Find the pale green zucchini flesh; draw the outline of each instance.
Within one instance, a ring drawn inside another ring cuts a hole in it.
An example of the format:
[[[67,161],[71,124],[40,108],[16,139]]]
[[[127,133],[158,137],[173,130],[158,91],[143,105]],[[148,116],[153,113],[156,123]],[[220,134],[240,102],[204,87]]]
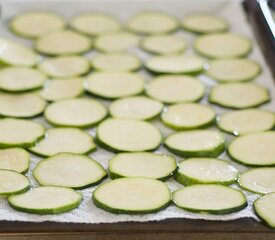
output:
[[[150,151],[158,148],[161,142],[162,138],[160,131],[150,123],[144,121],[128,119],[117,119],[108,119],[104,121],[99,125],[97,129],[97,133],[96,137],[99,144],[108,149],[117,152],[129,152],[146,151]]]
[[[18,93],[16,92],[20,92],[32,90],[42,87],[46,80],[46,76],[41,72],[35,69],[24,67],[7,67],[0,70],[0,89],[4,91],[13,92]]]
[[[218,119],[217,124],[220,129],[226,132],[231,133],[235,135],[242,135],[252,133],[265,131],[273,129],[275,122],[275,113],[259,109],[245,109],[243,110],[239,110],[222,114]]]
[[[195,14],[190,14],[185,17],[181,23],[183,28],[188,31],[201,34],[213,33],[222,32],[226,31],[228,28],[228,24],[223,18],[206,13],[193,13]]]
[[[96,146],[94,142],[92,137],[87,133],[79,129],[75,128],[53,128],[48,130],[45,138],[39,142],[33,147],[28,150],[32,152],[37,155],[44,157],[52,156],[58,153],[66,152],[69,153],[82,154],[86,154],[96,149]]]
[[[115,101],[109,106],[109,110],[111,115],[116,118],[123,118],[141,120],[147,120],[152,119],[159,115],[162,110],[163,106],[164,105],[160,102],[143,96],[136,96],[132,97],[122,98]]]
[[[106,211],[116,213],[139,214],[143,214],[156,212],[161,210],[167,207],[170,203],[171,198],[171,194],[169,189],[166,184],[160,181],[154,179],[146,178],[120,178],[101,185],[93,192],[93,200],[95,205],[100,208]]]
[[[218,184],[229,185],[237,181],[238,175],[238,170],[227,161],[214,158],[189,158],[189,159],[181,161],[179,164],[177,172],[174,178],[179,182],[184,185],[203,184],[214,184],[214,183]]]
[[[94,126],[95,125],[106,117],[107,113],[107,110],[104,105],[99,102],[98,101],[86,98],[78,98],[74,99],[67,99],[58,101],[51,104],[46,108],[44,115],[47,121],[56,126],[71,127],[81,127],[81,128]]]
[[[228,147],[228,152],[231,157],[236,161],[242,164],[250,166],[258,166],[256,167],[265,166],[275,166],[275,150],[274,146],[275,138],[275,131],[268,131],[266,132],[253,133],[238,137],[231,142]]]
[[[5,196],[17,194],[24,192],[28,190],[30,186],[30,182],[28,178],[25,176],[21,174],[14,171],[0,169],[0,196]]]
[[[0,120],[0,148],[18,147],[27,148],[32,146],[45,135],[45,130],[43,126],[33,121],[27,120],[15,119],[9,118],[5,118]]]
[[[28,171],[30,160],[30,156],[28,152],[21,148],[9,148],[7,149],[1,149],[0,152],[0,169],[9,170],[11,170],[20,173],[25,173]]]
[[[147,95],[152,98],[168,104],[184,102],[193,102],[197,101],[203,97],[205,89],[203,84],[196,78],[190,76],[180,75],[164,75],[154,79],[147,85],[146,92]]]
[[[175,170],[176,170],[177,166],[176,160],[171,156],[161,154],[157,154],[145,152],[140,152],[136,153],[121,153],[114,156],[109,162],[109,167],[110,177],[113,179],[123,177],[143,177],[152,178],[164,181],[171,177]]]
[[[176,205],[178,207],[191,212],[223,215],[239,211],[243,209],[247,206],[247,201],[245,195],[240,191],[226,186],[213,184],[200,184],[196,185],[185,187],[173,192],[173,201]]]
[[[191,130],[189,131],[185,131],[174,133],[170,135],[164,140],[164,144],[167,149],[172,152],[180,156],[185,157],[216,157],[220,155],[224,151],[225,147],[225,140],[223,135],[216,131],[208,130]]]
[[[171,105],[166,108],[162,114],[161,117],[162,122],[169,127],[180,130],[190,129],[201,128],[207,127],[211,125],[215,122],[216,113],[215,112],[212,108],[208,106],[195,103],[181,103],[179,104]]]
[[[49,34],[53,32],[59,31],[65,28],[66,24],[66,22],[64,18],[52,12],[41,11],[37,11],[29,12],[29,11],[18,15],[15,18],[14,17],[10,23],[10,28],[15,34],[28,38],[35,38],[40,37],[44,35]]]
[[[68,188],[52,186],[44,186],[40,187],[32,188],[30,191],[16,195],[9,196],[8,201],[9,205],[16,210],[22,212],[45,215],[46,214],[57,214],[66,212],[70,211],[79,206],[82,200],[82,194],[72,189]]]
[[[97,162],[90,157],[76,154],[68,153],[59,153],[38,163],[33,171],[33,175],[37,181],[40,185],[49,186],[54,186],[67,187],[77,189],[81,189],[89,187],[97,184],[103,180],[107,175],[107,174],[103,167]]]

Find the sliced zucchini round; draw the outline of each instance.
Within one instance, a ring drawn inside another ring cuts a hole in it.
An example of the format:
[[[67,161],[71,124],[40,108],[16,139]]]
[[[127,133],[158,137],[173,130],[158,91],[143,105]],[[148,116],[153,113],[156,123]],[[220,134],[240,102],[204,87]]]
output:
[[[182,22],[182,26],[185,30],[196,33],[203,34],[212,33],[223,32],[228,30],[228,23],[223,19],[221,17],[215,16],[209,13],[194,13],[196,14],[191,14],[186,16],[183,20]]]
[[[112,151],[119,152],[126,152],[149,151],[158,148],[161,142],[162,138],[160,131],[150,123],[138,120],[124,119],[109,119],[104,121],[98,126],[97,131],[97,141],[104,147]]]
[[[84,91],[83,84],[83,80],[80,78],[71,78],[69,79],[56,79],[47,81],[43,89],[40,94],[45,100],[50,101],[57,101],[70,98],[74,98],[79,96],[82,95],[83,91]]]
[[[188,76],[178,75],[165,75],[156,78],[148,84],[146,91],[147,95],[162,102],[170,104],[174,103],[185,102],[190,102],[197,101],[203,97],[204,93],[204,85],[196,78]]]
[[[25,193],[15,195],[8,197],[8,202],[11,207],[18,211],[29,213],[38,214],[57,214],[67,212],[79,206],[82,200],[82,194],[72,189],[63,187],[49,186],[44,186],[40,187],[36,187]]]
[[[177,30],[179,26],[178,22],[174,17],[162,12],[143,12],[137,14],[130,19],[129,20],[127,24],[128,29],[139,34],[151,35],[158,34],[163,34],[172,32]]]
[[[71,27],[78,31],[91,36],[95,36],[100,35],[106,33],[113,32],[121,30],[122,27],[119,21],[115,18],[114,17],[104,13],[94,12],[90,13],[87,13],[79,15],[73,18],[71,22]]]
[[[133,96],[135,97],[130,97],[119,99],[111,103],[109,107],[110,113],[113,117],[118,118],[124,118],[142,120],[148,120],[153,118],[159,115],[162,110],[163,106],[164,105],[160,102],[143,96]]]
[[[59,31],[65,28],[66,24],[66,22],[64,18],[52,12],[37,11],[35,12],[25,12],[16,16],[10,23],[10,28],[15,34],[28,38],[35,38],[40,37],[43,35],[58,31]]]
[[[16,94],[0,93],[0,115],[4,116],[22,118],[27,118],[36,116],[42,113],[46,107],[46,103],[38,94],[34,93],[24,93]]]
[[[255,107],[264,104],[270,100],[269,91],[264,87],[257,84],[251,83],[230,83],[226,84],[219,84],[212,88],[209,97],[209,102],[228,108],[241,109]]]
[[[239,110],[222,114],[218,119],[217,124],[220,129],[226,132],[231,133],[235,135],[242,135],[257,132],[266,131],[272,129],[275,125],[275,114],[271,112],[258,109],[246,109],[244,110]]]
[[[169,189],[166,184],[160,181],[154,179],[144,178],[120,178],[104,184],[100,185],[93,193],[93,200],[95,205],[100,208],[106,211],[115,213],[138,214],[143,214],[156,212],[161,210],[169,206],[171,199],[171,194]]]
[[[228,152],[232,159],[245,165],[252,166],[271,166],[275,165],[275,150],[274,146],[275,140],[275,131],[268,131],[266,132],[254,133],[238,137],[231,142],[228,148]]]
[[[136,35],[131,33],[125,32],[115,32],[113,33],[103,34],[95,39],[94,45],[97,50],[108,53],[115,53],[122,52],[129,49],[136,47],[139,45],[140,38]]]
[[[27,91],[35,89],[42,87],[44,83],[46,80],[46,76],[41,72],[35,69],[23,67],[7,67],[0,70],[0,89],[5,91],[12,92],[18,92]]]
[[[193,131],[178,132],[172,134],[165,139],[164,143],[167,149],[172,152],[180,156],[185,157],[216,157],[220,155],[225,149],[225,140],[223,135],[218,132],[209,130],[191,130]]]
[[[31,67],[37,64],[38,64],[39,58],[39,57],[35,52],[28,48],[11,40],[4,38],[0,37],[0,47],[1,51],[0,58],[0,63],[7,65],[11,65],[27,67]]]
[[[89,71],[90,67],[90,64],[88,60],[83,57],[79,56],[60,56],[62,57],[57,57],[44,60],[39,66],[39,69],[49,76],[55,78],[65,78],[76,77],[85,74]]]
[[[0,148],[16,147],[20,147],[27,148],[34,145],[34,144],[44,136],[45,132],[45,130],[43,126],[33,121],[17,119],[7,118],[5,118],[0,120]]]
[[[19,148],[8,148],[10,149],[6,149],[0,150],[0,169],[11,170],[20,173],[25,173],[28,171],[30,160],[30,156],[28,152],[23,149]]]
[[[178,207],[191,212],[203,213],[214,214],[227,214],[239,211],[243,209],[247,206],[247,201],[245,195],[241,191],[231,188],[227,186],[212,184],[208,184],[204,185],[200,184],[182,188],[174,192],[172,196],[173,197],[173,201],[176,205]]]
[[[68,55],[79,54],[84,53],[90,50],[92,46],[92,42],[91,39],[85,36],[70,30],[66,30],[58,32],[49,34],[50,35],[43,36],[37,39],[35,43],[35,49],[39,52],[46,55]]]
[[[135,73],[119,72],[97,72],[89,75],[85,86],[87,91],[93,95],[108,99],[112,99],[124,97],[128,96],[137,95],[143,92],[144,86],[144,81],[142,77]]]
[[[176,35],[162,35],[158,36],[151,36],[147,37],[142,41],[141,46],[144,50],[150,53],[162,55],[177,54],[184,52],[187,47],[187,44],[183,39]]]
[[[275,175],[275,168],[269,168],[265,167],[267,168],[261,168],[251,169],[241,174],[238,180],[239,185],[244,189],[253,192],[261,194],[265,194],[273,192],[275,192],[275,181],[274,183]]]
[[[198,37],[195,43],[194,47],[197,52],[202,55],[209,58],[232,58],[243,57],[247,55],[252,49],[250,40],[244,36],[232,33],[218,33],[216,34],[211,34]]]
[[[161,116],[161,119],[163,123],[169,127],[180,130],[190,129],[201,128],[207,127],[211,125],[215,122],[216,115],[215,110],[208,106],[200,104],[194,103],[179,103],[181,104],[177,104],[169,106],[165,109]]]
[[[176,160],[171,156],[161,154],[157,154],[144,152],[140,152],[136,153],[122,153],[118,154],[112,158],[109,162],[109,167],[110,177],[113,179],[123,177],[143,177],[152,178],[164,181],[170,178],[173,174],[177,167]]]
[[[47,121],[56,126],[75,127],[90,127],[95,125],[106,117],[107,113],[107,109],[98,101],[86,98],[79,98],[75,99],[67,99],[58,101],[49,105],[46,109],[44,115]]]
[[[179,163],[177,174],[176,172],[175,178],[178,182],[186,186],[196,184],[218,184],[229,185],[236,182],[239,174],[237,169],[228,162],[224,160],[220,160],[215,158],[190,158]]]
[[[274,216],[275,208],[275,193],[270,193],[263,196],[262,196],[255,201],[253,205],[254,205],[254,209],[257,216],[266,223],[269,227],[274,228],[275,228],[275,214]]]
[[[169,74],[197,74],[203,71],[204,67],[204,61],[202,58],[195,56],[191,55],[183,56],[174,55],[176,56],[159,56],[153,57],[149,59],[145,62],[145,67],[152,72],[160,74],[168,73]]]
[[[4,195],[4,196],[22,193],[22,192],[26,192],[29,188],[30,186],[30,182],[28,178],[22,174],[19,173],[14,171],[8,170],[4,170],[0,169],[0,196]]]
[[[86,154],[96,149],[96,146],[91,136],[87,133],[79,129],[75,128],[53,128],[48,130],[45,138],[36,144],[37,145],[29,149],[30,151],[37,155],[44,157],[52,156],[59,153],[65,152],[69,153],[82,154]]]
[[[261,68],[259,64],[256,62],[249,59],[219,59],[215,60],[211,60],[209,68],[207,71],[207,75],[217,81],[222,82],[241,82],[248,81],[253,79],[261,72]]]
[[[113,71],[115,72],[134,71],[138,70],[141,66],[141,61],[135,56],[131,54],[125,53],[121,53],[117,54],[104,54],[96,55],[92,60],[92,64],[93,68],[99,71]]]
[[[69,153],[59,153],[38,163],[33,171],[33,175],[36,180],[40,185],[53,186],[67,187],[77,189],[81,189],[89,187],[97,184],[101,182],[107,175],[107,173],[104,169],[99,163],[87,156]]]

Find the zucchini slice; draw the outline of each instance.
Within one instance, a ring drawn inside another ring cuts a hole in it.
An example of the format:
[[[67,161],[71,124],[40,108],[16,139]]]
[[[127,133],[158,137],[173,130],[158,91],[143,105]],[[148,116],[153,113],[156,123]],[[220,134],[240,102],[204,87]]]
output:
[[[69,153],[82,154],[86,154],[96,149],[96,146],[91,136],[87,133],[79,129],[75,128],[53,128],[48,130],[45,138],[38,143],[33,147],[28,149],[32,152],[37,155],[44,157],[52,156],[58,153],[66,152]]]
[[[253,204],[256,215],[268,225],[269,227],[274,228],[275,228],[275,214],[274,216],[275,208],[275,193],[269,193],[257,199]]]
[[[251,133],[264,131],[271,130],[275,125],[275,113],[259,109],[245,109],[243,110],[239,110],[222,114],[218,119],[217,124],[220,129],[226,132],[231,133],[235,135],[242,135]]]
[[[97,131],[97,141],[104,147],[112,151],[121,152],[150,151],[158,148],[161,142],[162,138],[160,131],[150,123],[138,120],[122,119],[109,119],[104,121],[98,126]]]
[[[104,54],[96,55],[96,56],[92,58],[92,64],[93,68],[99,71],[116,71],[114,72],[134,71],[138,70],[141,66],[141,61],[135,56],[131,54],[126,53],[122,53],[116,54],[118,53],[114,54]]]
[[[182,22],[182,26],[185,30],[196,33],[201,34],[214,33],[227,31],[228,29],[228,23],[223,19],[221,17],[215,16],[209,13],[194,13],[196,14],[191,14],[186,16],[183,20]]]
[[[191,212],[201,213],[216,214],[227,214],[239,211],[243,209],[247,206],[247,201],[245,195],[241,191],[231,188],[227,186],[212,184],[200,185],[200,184],[182,188],[174,192],[173,193],[173,201],[176,205],[178,207]]]
[[[47,81],[43,89],[40,94],[45,100],[50,101],[57,101],[70,98],[74,98],[79,96],[82,95],[82,94],[84,90],[83,85],[83,79],[79,78],[71,78],[69,79],[56,79]]]
[[[47,121],[56,126],[75,127],[90,127],[95,125],[107,116],[107,109],[98,101],[86,98],[78,98],[76,99],[69,99],[61,100],[57,102],[50,104],[46,109],[44,114]]]
[[[160,114],[161,110],[162,112],[163,105],[161,102],[142,96],[133,96],[135,97],[131,97],[119,99],[111,103],[109,107],[110,113],[113,117],[118,118],[124,118],[142,120],[147,120],[152,119]]]
[[[165,109],[161,116],[161,119],[164,124],[174,129],[182,130],[189,129],[202,128],[207,127],[211,125],[215,122],[216,114],[214,110],[210,107],[205,105],[194,103],[179,103],[181,104],[177,104],[169,106]]]
[[[162,34],[173,32],[177,30],[179,26],[179,24],[177,20],[172,16],[162,12],[143,12],[135,15],[128,21],[127,26],[129,30],[139,34],[149,35]]]
[[[136,35],[131,33],[125,32],[116,32],[114,33],[109,33],[99,36],[95,39],[94,46],[97,50],[108,53],[116,53],[125,51],[129,49],[131,49],[138,46],[140,40],[139,36]]]
[[[210,34],[198,37],[195,43],[194,47],[197,52],[202,55],[209,58],[232,58],[243,57],[249,54],[252,48],[250,40],[244,36],[232,33],[218,33],[216,34]]]
[[[208,69],[206,73],[207,75],[217,81],[222,82],[243,82],[248,81],[253,79],[261,72],[261,68],[259,64],[256,62],[252,60],[248,59],[219,59],[215,60],[212,60]]]
[[[105,13],[93,12],[91,13],[87,13],[79,15],[73,18],[71,22],[71,27],[78,31],[88,35],[93,36],[101,35],[101,34],[113,32],[121,30],[122,27],[119,21],[115,18]]]
[[[90,64],[88,60],[83,57],[79,56],[60,56],[62,57],[57,57],[44,60],[39,66],[39,69],[49,76],[55,78],[70,78],[75,77],[86,74],[89,70],[90,68]]]
[[[78,207],[82,200],[82,194],[72,189],[63,187],[47,186],[39,187],[34,188],[27,192],[21,194],[15,195],[8,197],[8,202],[11,207],[18,211],[29,213],[38,214],[57,214],[67,212]]]
[[[204,67],[204,60],[201,58],[197,56],[190,55],[184,56],[180,56],[177,55],[173,56],[159,56],[153,57],[149,59],[145,62],[145,67],[149,70],[154,73],[162,74],[166,73],[171,74],[197,74],[203,71]]]
[[[265,166],[275,166],[275,150],[274,146],[275,140],[275,132],[271,131],[266,132],[254,133],[238,137],[231,142],[228,148],[228,152],[231,157],[236,161],[242,164],[250,166],[258,166],[256,167]]]
[[[108,99],[112,99],[124,97],[128,96],[137,95],[143,92],[144,88],[144,81],[142,77],[135,73],[121,72],[97,72],[89,75],[86,82],[85,89],[90,93],[97,96]]]
[[[0,196],[4,195],[4,196],[22,193],[22,192],[26,192],[29,188],[30,187],[30,183],[29,179],[25,176],[17,172],[9,170],[4,170],[0,169]]]
[[[187,43],[183,39],[176,35],[167,35],[161,36],[163,35],[159,36],[151,36],[147,37],[142,41],[141,46],[144,50],[150,53],[162,55],[177,54],[181,53],[185,51],[187,47]]]
[[[4,149],[0,150],[0,169],[11,170],[20,173],[26,173],[28,170],[30,162],[30,156],[28,152],[23,149],[19,148],[10,148],[8,149]]]
[[[220,160],[215,158],[190,158],[179,163],[177,174],[176,172],[175,178],[178,182],[186,186],[196,184],[218,184],[229,185],[236,182],[239,174],[237,169],[228,162],[224,160]]]
[[[9,118],[5,118],[0,120],[0,148],[19,147],[27,148],[34,145],[34,144],[44,136],[45,132],[45,130],[43,126],[33,121],[27,120],[15,119]]]
[[[191,131],[187,131],[174,133],[170,135],[165,139],[164,143],[167,149],[172,152],[180,156],[185,157],[216,157],[220,155],[225,149],[225,140],[223,135],[218,132],[209,130],[193,130]]]
[[[138,214],[143,214],[156,212],[161,210],[169,206],[171,199],[171,194],[169,189],[167,185],[160,181],[154,179],[144,178],[120,178],[101,185],[93,192],[93,200],[95,205],[100,208],[106,211],[115,213]]]
[[[98,184],[100,182],[107,176],[107,172],[104,169],[99,163],[87,156],[80,155],[76,154],[66,153],[59,153],[38,163],[33,171],[33,175],[34,177],[40,185],[53,186],[67,187],[77,189],[81,189]]]
[[[145,152],[139,152],[137,153],[122,153],[118,154],[112,158],[109,162],[109,167],[110,177],[113,179],[123,177],[143,177],[152,178],[164,181],[170,178],[173,174],[177,167],[176,160],[171,156],[166,155],[162,154],[157,154]]]
[[[12,92],[19,92],[33,90],[42,87],[46,80],[46,76],[41,72],[35,69],[23,67],[7,67],[0,70],[0,89],[5,91]]]
[[[52,12],[37,11],[35,12],[25,12],[16,16],[10,23],[10,29],[16,34],[23,37],[30,38],[35,38],[40,37],[43,35],[58,31],[59,31],[65,28],[66,24],[66,22],[64,18]]]
[[[11,65],[27,67],[31,67],[37,64],[38,64],[39,60],[40,60],[38,55],[32,50],[26,47],[11,40],[4,38],[0,37],[0,47],[1,51],[0,58],[0,63],[7,65]]]
[[[58,32],[49,34],[50,35],[43,36],[37,39],[35,43],[35,49],[39,52],[46,55],[68,55],[79,54],[84,53],[88,51],[92,48],[92,40],[89,38],[76,32],[69,30],[66,30]]]
[[[44,110],[46,106],[46,103],[43,98],[41,98],[38,94],[34,93],[22,93],[18,94],[0,93],[0,115],[9,117],[26,118],[33,117],[41,114]]]
[[[146,94],[151,97],[162,102],[170,104],[174,103],[185,102],[192,102],[200,100],[203,97],[205,89],[203,84],[196,78],[188,76],[180,75],[165,75],[156,78],[147,85]]]
[[[241,109],[255,107],[263,104],[270,101],[269,90],[264,87],[257,84],[251,83],[229,83],[227,84],[219,84],[214,87],[211,91],[209,97],[209,102],[228,108]]]
[[[238,180],[239,185],[244,189],[249,191],[261,194],[265,194],[273,192],[275,192],[275,181],[274,183],[275,175],[275,168],[269,168],[265,167],[267,168],[261,168],[251,169],[241,174]]]

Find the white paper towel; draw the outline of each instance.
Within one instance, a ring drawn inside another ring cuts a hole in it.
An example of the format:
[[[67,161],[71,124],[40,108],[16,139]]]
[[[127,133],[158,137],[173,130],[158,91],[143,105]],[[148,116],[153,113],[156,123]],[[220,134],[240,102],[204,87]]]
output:
[[[249,57],[257,61],[262,65],[263,71],[261,75],[255,81],[269,88],[273,99],[275,98],[275,89],[271,74],[265,62],[258,46],[252,34],[248,23],[245,18],[240,1],[220,0],[208,0],[208,2],[196,0],[105,0],[84,1],[2,1],[1,22],[0,34],[7,37],[17,38],[6,30],[10,18],[23,11],[40,9],[47,10],[52,10],[64,16],[69,19],[73,16],[82,12],[93,11],[101,11],[111,13],[124,21],[136,12],[144,10],[161,10],[171,14],[181,19],[186,13],[197,12],[209,12],[224,17],[230,23],[231,31],[243,34],[249,37],[252,41],[254,47],[252,52]],[[258,220],[252,209],[252,203],[259,195],[244,191],[248,201],[248,207],[239,212],[222,216],[190,213],[181,209],[176,208],[173,204],[166,209],[157,213],[142,215],[119,215],[108,213],[95,207],[91,199],[92,193],[96,187],[92,187],[81,191],[83,195],[84,199],[81,205],[76,209],[67,213],[56,215],[45,215],[43,216],[18,212],[9,207],[5,199],[0,199],[0,220],[41,222],[46,221],[86,223],[105,223],[129,221],[146,221],[161,220],[171,218],[208,219],[209,220],[229,220],[246,217],[250,217]],[[103,149],[99,149],[90,155],[107,169],[109,159],[114,155]],[[206,103],[209,90],[216,82],[202,75],[199,77],[206,86],[206,94],[202,102]],[[176,33],[186,39],[190,46],[188,52],[192,52],[191,47],[195,35],[181,31]],[[30,170],[27,175],[31,180],[33,186],[38,186],[30,173],[40,158],[32,155]],[[165,137],[173,131],[162,125],[158,120],[153,122],[162,132]],[[171,179],[167,183],[172,191],[183,187],[172,179]],[[135,53],[142,59],[146,59],[149,55],[137,49],[131,51]],[[275,111],[275,102],[273,101],[261,108]],[[143,70],[139,72],[149,81],[152,77]],[[247,168],[232,161],[232,164],[242,171]],[[31,45],[30,41],[18,37],[17,40],[25,44]],[[218,114],[229,110],[214,106]],[[161,146],[156,152],[161,153],[169,153]],[[48,127],[45,121],[41,118],[37,118],[36,121],[41,122]],[[89,129],[90,134],[95,136],[95,129]],[[226,135],[227,142],[231,141],[232,136]],[[225,159],[229,159],[225,153],[219,157]],[[109,104],[106,100],[103,104]],[[89,56],[94,53],[90,53],[86,55]],[[176,157],[177,161],[182,159]],[[238,188],[235,184],[233,187]]]

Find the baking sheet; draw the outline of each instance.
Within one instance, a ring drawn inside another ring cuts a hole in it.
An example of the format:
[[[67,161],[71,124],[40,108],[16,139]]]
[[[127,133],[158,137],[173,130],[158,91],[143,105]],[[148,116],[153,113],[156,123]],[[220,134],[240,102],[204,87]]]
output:
[[[263,69],[262,74],[254,81],[270,89],[271,98],[275,100],[275,86],[270,72],[259,48],[254,38],[249,25],[245,17],[240,1],[224,0],[208,0],[206,5],[204,0],[112,0],[68,1],[6,1],[0,1],[1,5],[1,12],[0,35],[7,37],[16,39],[24,44],[31,46],[31,42],[21,38],[17,38],[8,31],[7,26],[10,19],[17,14],[23,11],[34,10],[50,10],[58,13],[69,19],[73,16],[83,12],[92,11],[100,11],[112,14],[117,17],[122,21],[126,20],[135,13],[144,10],[158,10],[166,12],[182,19],[185,14],[195,12],[208,12],[225,18],[229,22],[232,32],[243,34],[251,39],[254,47],[252,52],[248,57],[259,62]],[[92,193],[96,187],[92,187],[81,191],[83,195],[84,199],[80,207],[68,213],[56,215],[44,215],[44,216],[22,213],[16,211],[9,207],[5,199],[0,199],[0,220],[41,222],[44,221],[67,222],[82,223],[105,223],[129,221],[144,221],[161,220],[169,218],[183,218],[196,219],[219,220],[231,220],[246,217],[250,217],[258,220],[252,210],[252,203],[259,195],[244,191],[249,204],[247,208],[239,212],[221,216],[191,213],[177,208],[173,205],[164,210],[154,214],[138,215],[118,215],[106,212],[95,207],[91,199]],[[113,153],[98,148],[98,150],[90,155],[107,169],[109,159],[113,156]],[[201,102],[206,104],[209,91],[216,83],[204,75],[199,75],[199,77],[206,87],[206,93]],[[182,36],[188,42],[190,47],[186,53],[192,52],[191,47],[195,35],[181,31],[175,34]],[[31,175],[31,171],[41,158],[32,155],[30,170],[27,175],[31,180],[33,186],[37,186],[37,184]],[[162,132],[164,137],[173,132],[158,121],[153,122]],[[171,179],[166,182],[172,191],[183,187],[172,179]],[[150,55],[137,49],[132,49],[131,52],[135,53],[143,60],[151,56]],[[275,101],[271,101],[260,108],[271,110],[275,111]],[[139,72],[148,82],[152,77],[146,71],[142,70]],[[230,110],[214,106],[219,116],[222,113]],[[246,170],[246,167],[232,162],[240,171]],[[34,119],[48,127],[49,127],[42,117]],[[165,148],[161,147],[155,152],[162,153],[169,153]],[[232,140],[232,136],[226,134],[227,144]],[[93,137],[95,134],[95,129],[88,130]],[[229,159],[225,153],[219,157],[223,159]],[[86,55],[89,57],[97,52],[93,51]],[[108,105],[109,101],[104,101],[104,104]],[[178,161],[183,158],[175,157]],[[232,187],[238,188],[234,184]]]

